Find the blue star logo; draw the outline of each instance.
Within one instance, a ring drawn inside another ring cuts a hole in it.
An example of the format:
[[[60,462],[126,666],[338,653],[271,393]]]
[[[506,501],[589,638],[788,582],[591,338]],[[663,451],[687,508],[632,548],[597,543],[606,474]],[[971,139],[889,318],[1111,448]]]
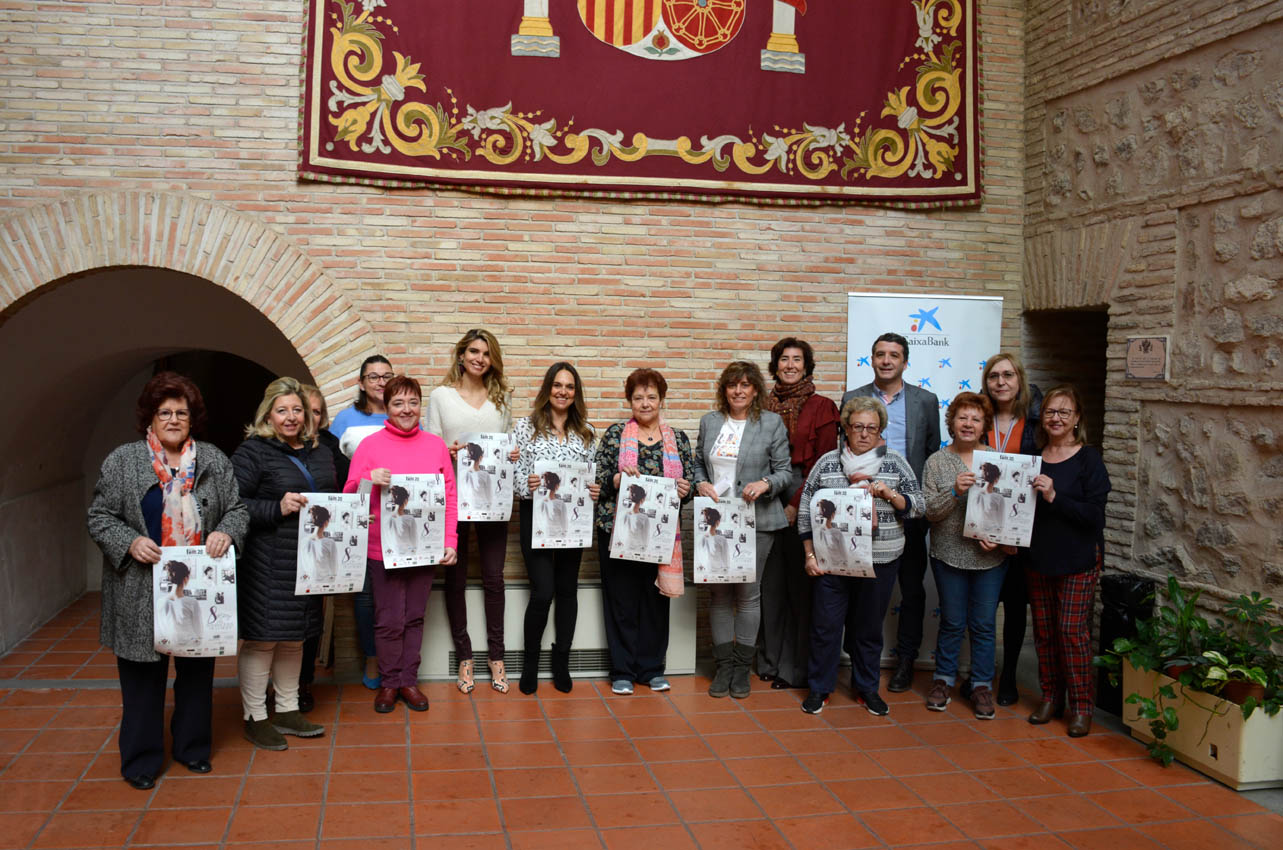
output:
[[[939,406],[942,410],[949,406],[949,399],[941,399],[939,402]]]
[[[925,377],[918,380],[918,384],[920,387],[924,387],[928,388],[931,387],[930,379]]]
[[[949,446],[952,441],[948,439],[942,439],[940,445],[941,448],[945,448]]]
[[[869,356],[863,356],[858,359],[857,364],[863,366],[867,366],[871,365]]]
[[[964,379],[959,381],[959,389],[965,389],[967,390],[971,389],[970,379]]]
[[[951,358],[944,358],[939,361],[939,368],[952,368],[951,363]]]
[[[985,366],[986,362],[987,361],[979,361],[978,364],[981,370],[983,370]]]
[[[913,330],[918,331],[925,330],[928,325],[933,326],[936,330],[943,331],[935,315],[939,308],[938,306],[929,310],[921,309],[916,313],[909,316],[915,323]]]

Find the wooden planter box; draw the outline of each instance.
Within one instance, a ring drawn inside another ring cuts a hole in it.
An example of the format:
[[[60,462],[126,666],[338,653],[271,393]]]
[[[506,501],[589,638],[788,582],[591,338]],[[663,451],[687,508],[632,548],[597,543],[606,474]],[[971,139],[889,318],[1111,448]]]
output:
[[[1149,698],[1164,684],[1172,684],[1178,698],[1167,703],[1176,708],[1180,721],[1178,730],[1170,731],[1166,740],[1180,761],[1236,790],[1250,790],[1283,786],[1283,711],[1271,718],[1258,709],[1245,722],[1240,706],[1213,695],[1197,691],[1184,691],[1178,682],[1157,672],[1142,672],[1123,662],[1123,699],[1134,692]],[[1136,738],[1148,744],[1154,740],[1147,720],[1138,719],[1138,705],[1123,703],[1123,720]]]

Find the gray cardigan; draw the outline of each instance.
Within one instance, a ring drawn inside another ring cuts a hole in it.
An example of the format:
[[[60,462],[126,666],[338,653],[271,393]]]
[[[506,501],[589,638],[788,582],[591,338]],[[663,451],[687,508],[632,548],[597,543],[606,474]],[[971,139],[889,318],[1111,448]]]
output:
[[[747,420],[736,464],[735,496],[739,496],[746,485],[754,481],[765,479],[770,489],[755,501],[756,531],[763,532],[780,530],[788,526],[781,501],[775,497],[786,490],[793,480],[787,429],[781,417],[773,412],[762,411],[759,418]],[[708,470],[711,466],[709,454],[727,418],[721,413],[714,410],[701,417],[696,449],[693,460],[693,485],[709,481]]]
[[[140,440],[119,446],[104,460],[87,517],[89,535],[104,553],[100,641],[119,657],[139,663],[160,660],[153,647],[153,566],[139,563],[127,554],[136,537],[148,535],[140,501],[148,490],[158,483],[146,441]],[[249,514],[241,501],[230,462],[212,443],[196,442],[196,481],[193,491],[201,514],[204,537],[217,530],[230,536],[238,550],[243,546]]]

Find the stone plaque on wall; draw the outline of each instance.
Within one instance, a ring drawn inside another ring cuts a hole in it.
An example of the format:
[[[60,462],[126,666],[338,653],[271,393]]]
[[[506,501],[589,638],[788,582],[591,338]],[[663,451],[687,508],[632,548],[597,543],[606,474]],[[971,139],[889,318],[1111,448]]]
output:
[[[1125,364],[1125,375],[1127,379],[1140,380],[1167,381],[1169,377],[1169,338],[1164,336],[1127,337]]]

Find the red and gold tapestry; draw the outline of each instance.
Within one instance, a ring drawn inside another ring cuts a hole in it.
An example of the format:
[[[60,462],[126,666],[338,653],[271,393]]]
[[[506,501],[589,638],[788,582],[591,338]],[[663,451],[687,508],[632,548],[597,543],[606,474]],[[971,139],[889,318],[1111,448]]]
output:
[[[309,9],[303,65],[304,98],[300,113],[300,175],[306,179],[357,182],[386,186],[445,185],[473,190],[633,197],[734,198],[769,203],[878,203],[920,207],[977,203],[981,196],[981,149],[975,0],[306,0]]]

